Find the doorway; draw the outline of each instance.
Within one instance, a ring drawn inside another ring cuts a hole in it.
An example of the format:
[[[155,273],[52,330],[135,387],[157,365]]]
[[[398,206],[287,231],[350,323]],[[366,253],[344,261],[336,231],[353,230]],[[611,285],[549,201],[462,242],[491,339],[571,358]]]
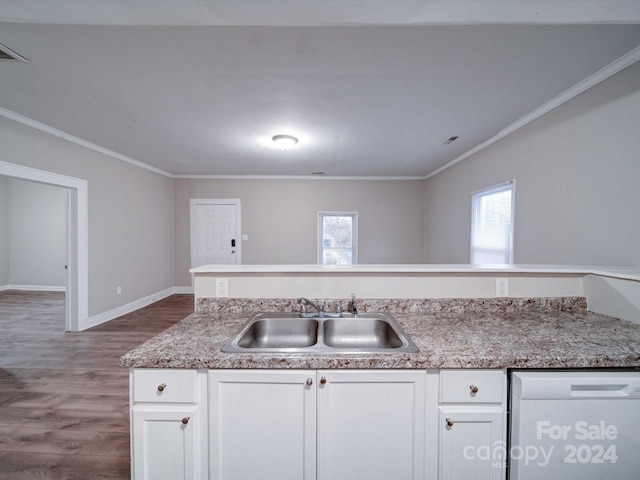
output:
[[[241,232],[240,199],[190,199],[191,238],[191,267],[195,267],[210,264],[219,264],[230,265],[241,264]]]
[[[88,327],[88,267],[87,244],[87,180],[75,178],[0,161],[0,175],[25,180],[66,188],[66,236],[65,247],[67,268],[65,282],[66,299],[65,316],[65,331],[80,331]]]

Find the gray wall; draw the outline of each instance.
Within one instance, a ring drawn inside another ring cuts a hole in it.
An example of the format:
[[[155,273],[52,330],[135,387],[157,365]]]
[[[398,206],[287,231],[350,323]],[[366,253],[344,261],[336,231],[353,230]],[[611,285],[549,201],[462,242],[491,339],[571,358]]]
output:
[[[320,210],[359,211],[360,263],[441,263],[467,263],[469,259],[470,192],[516,178],[515,259],[517,263],[601,264],[640,266],[640,224],[636,210],[640,204],[639,118],[640,104],[640,65],[634,65],[465,161],[425,181],[243,180],[171,179],[118,161],[0,117],[0,160],[88,180],[89,208],[89,313],[93,316],[165,289],[190,284],[189,198],[240,198],[242,203],[242,227],[249,240],[243,243],[243,264],[279,264],[316,263],[316,213]],[[9,281],[6,257],[7,205],[7,183],[0,181],[0,286]],[[119,284],[124,292],[118,297],[114,291]]]
[[[64,266],[66,262],[66,189],[17,179],[7,179],[7,208],[9,284],[20,286],[47,286],[64,287],[66,282]]]
[[[88,275],[89,316],[105,312],[173,286],[173,186],[172,179],[114,159],[0,117],[0,160],[83,179],[88,180]],[[116,296],[117,285],[122,286],[122,295]]]
[[[8,231],[7,190],[7,179],[0,176],[0,288],[9,284],[8,243]]]
[[[472,191],[516,178],[515,204],[514,263],[619,265],[640,266],[640,185],[640,62],[626,69],[475,155],[425,181],[425,258],[428,263],[469,263],[470,195]]]
[[[404,180],[392,181],[338,180],[287,180],[175,179],[175,281],[178,286],[190,285],[190,237],[189,198],[239,198],[241,202],[242,233],[248,235],[249,240],[242,243],[242,264],[317,264],[317,211],[358,211],[359,259],[360,264],[383,263],[421,263],[423,258],[424,235],[423,224],[424,212],[423,181]]]

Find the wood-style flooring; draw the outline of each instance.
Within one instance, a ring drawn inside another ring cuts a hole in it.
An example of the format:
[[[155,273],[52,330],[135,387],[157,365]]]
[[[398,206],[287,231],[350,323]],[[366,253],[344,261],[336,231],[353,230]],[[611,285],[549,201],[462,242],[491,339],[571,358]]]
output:
[[[118,366],[120,356],[193,312],[193,295],[174,295],[144,308],[83,332],[75,333],[65,332],[65,302],[63,293],[46,292],[2,291],[0,295],[0,479],[53,479],[130,479],[128,369]]]

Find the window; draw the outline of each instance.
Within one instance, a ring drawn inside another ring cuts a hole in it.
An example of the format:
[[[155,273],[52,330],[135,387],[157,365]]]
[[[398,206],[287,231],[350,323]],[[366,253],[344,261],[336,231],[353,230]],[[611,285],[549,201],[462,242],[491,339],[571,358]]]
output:
[[[471,264],[511,264],[513,260],[513,214],[515,179],[507,183],[473,193],[472,199],[471,250]]]
[[[328,265],[332,264],[339,265],[357,264],[357,212],[318,212],[318,263]]]

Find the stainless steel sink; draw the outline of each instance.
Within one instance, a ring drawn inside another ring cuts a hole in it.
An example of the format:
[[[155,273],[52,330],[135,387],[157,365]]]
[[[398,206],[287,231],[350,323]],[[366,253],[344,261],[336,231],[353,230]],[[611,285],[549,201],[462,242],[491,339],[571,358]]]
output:
[[[324,323],[324,342],[327,346],[335,348],[355,348],[364,349],[401,348],[403,343],[399,333],[392,327],[388,321],[380,319],[364,318],[348,319],[326,320]]]
[[[293,320],[289,318],[261,318],[251,324],[238,341],[237,345],[242,348],[302,348],[311,346],[317,344],[318,330],[318,321],[311,319],[305,319]]]
[[[346,314],[343,318],[302,318],[296,313],[260,313],[254,315],[230,341],[223,347],[222,351],[234,353],[311,353],[319,354],[336,353],[408,353],[417,352],[418,348],[390,315],[383,313],[364,313],[354,316]]]

